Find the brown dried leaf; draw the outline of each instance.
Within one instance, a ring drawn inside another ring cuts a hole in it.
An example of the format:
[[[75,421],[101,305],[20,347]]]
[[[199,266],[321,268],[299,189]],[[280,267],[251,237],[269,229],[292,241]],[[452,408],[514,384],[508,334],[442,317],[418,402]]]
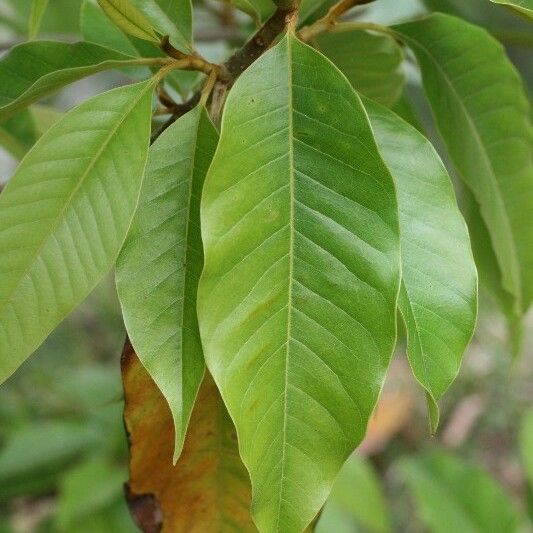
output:
[[[235,429],[210,375],[206,374],[199,391],[197,401],[192,413],[183,451],[176,465],[172,465],[174,438],[174,429],[170,411],[162,395],[127,342],[122,357],[122,368],[125,396],[125,407],[124,418],[130,441],[130,478],[127,494],[130,510],[139,527],[145,532],[200,533],[237,531],[241,532],[256,531],[250,516],[251,489],[248,474],[239,456]]]

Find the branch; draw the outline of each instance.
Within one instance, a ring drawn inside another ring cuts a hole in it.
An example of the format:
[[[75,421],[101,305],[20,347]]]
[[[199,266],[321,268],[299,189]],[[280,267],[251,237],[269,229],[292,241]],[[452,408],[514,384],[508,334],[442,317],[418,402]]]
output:
[[[275,40],[297,17],[297,5],[293,2],[287,7],[278,7],[274,13],[244,46],[235,52],[224,64],[232,80],[233,81],[261,55],[268,49]]]
[[[301,29],[298,33],[299,38],[304,42],[308,42],[321,33],[331,30],[337,23],[338,18],[353,7],[370,3],[375,0],[340,0],[337,4],[333,5],[329,10],[326,15],[312,24]]]

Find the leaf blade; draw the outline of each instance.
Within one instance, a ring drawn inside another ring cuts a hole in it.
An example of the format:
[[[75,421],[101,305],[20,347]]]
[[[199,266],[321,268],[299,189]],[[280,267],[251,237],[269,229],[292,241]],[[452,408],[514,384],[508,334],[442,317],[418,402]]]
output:
[[[0,249],[4,259],[1,266],[2,284],[0,288],[0,380],[5,380],[42,342],[51,331],[94,287],[112,266],[124,240],[136,207],[147,153],[150,128],[151,94],[153,79],[143,83],[118,88],[90,99],[68,113],[46,132],[27,155],[0,196],[0,208],[3,214],[0,224]],[[28,217],[27,208],[32,204],[32,216]]]
[[[398,101],[402,93],[405,79],[401,66],[403,59],[403,54],[401,49],[393,39],[385,35],[378,35],[359,30],[351,30],[337,33],[324,33],[317,38],[318,49],[330,59],[348,79],[357,91],[374,100],[387,106],[391,106]]]
[[[99,4],[108,17],[122,30],[128,34],[146,40],[158,43],[159,41],[150,22],[137,7],[131,4],[129,0],[97,0]]]
[[[7,119],[22,108],[39,99],[54,92],[63,86],[95,73],[108,69],[145,63],[143,59],[130,57],[116,51],[108,49],[92,43],[80,42],[72,44],[52,41],[35,41],[15,46],[10,51],[0,62],[0,111],[2,120]],[[13,69],[18,73],[17,77],[13,77]]]
[[[200,198],[203,181],[216,146],[218,135],[202,107],[197,107],[178,120],[163,133],[151,147],[139,206],[126,241],[117,262],[116,277],[118,294],[127,331],[138,356],[164,395],[172,411],[176,430],[175,461],[179,457],[183,444],[189,419],[204,371],[204,363],[196,313],[196,289],[203,262],[200,233]]]
[[[490,233],[502,274],[503,287],[515,297],[517,310],[525,312],[533,297],[533,235],[527,229],[527,222],[533,215],[533,161],[532,154],[533,130],[529,118],[529,104],[523,92],[520,78],[506,57],[501,45],[483,30],[459,19],[444,14],[435,14],[422,20],[393,27],[412,48],[421,67],[424,86],[436,121],[451,157],[461,176],[476,198]]]
[[[42,19],[45,13],[46,9],[48,5],[48,0],[33,0],[31,6],[29,18],[28,23],[28,36],[29,40],[34,39],[37,34],[38,34]]]
[[[200,330],[207,364],[220,389],[238,431],[241,455],[250,473],[254,490],[253,518],[260,531],[303,530],[319,510],[344,459],[362,438],[366,421],[376,401],[395,338],[395,311],[399,277],[399,259],[396,205],[392,180],[379,156],[361,103],[345,78],[323,56],[288,35],[241,76],[230,92],[223,117],[221,139],[205,183],[201,211],[205,264],[199,287],[198,304]],[[375,234],[368,235],[349,213],[354,208],[366,223],[375,225]],[[379,265],[377,272],[364,263],[365,254]],[[348,376],[365,376],[356,388]],[[304,417],[312,417],[315,428],[308,427]],[[366,308],[366,318],[357,311],[360,305]],[[349,346],[366,347],[354,352]]]
[[[384,107],[366,99],[365,103],[381,154],[395,181],[399,210],[402,265],[402,285],[398,304],[408,332],[407,354],[415,376],[428,393],[431,429],[434,433],[438,424],[438,400],[454,380],[459,370],[463,354],[473,334],[477,312],[477,274],[466,225],[457,205],[451,181],[442,162],[431,144],[421,133]],[[446,331],[446,340],[442,338],[442,331]]]

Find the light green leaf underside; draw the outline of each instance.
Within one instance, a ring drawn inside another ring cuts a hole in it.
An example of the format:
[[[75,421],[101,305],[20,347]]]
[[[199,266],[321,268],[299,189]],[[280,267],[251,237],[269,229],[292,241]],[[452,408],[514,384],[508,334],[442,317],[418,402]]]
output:
[[[191,412],[204,371],[204,365],[196,312],[196,296],[198,281],[203,264],[203,256],[200,233],[200,199],[204,178],[216,147],[217,133],[202,108],[197,107],[179,119],[161,135],[151,148],[139,206],[117,264],[116,276],[118,293],[128,334],[137,355],[154,380],[169,404],[173,417],[176,431],[175,458],[179,457]]]
[[[406,324],[408,337],[407,354],[415,376],[429,394],[433,404],[430,409],[432,431],[436,429],[438,418],[437,401],[454,380],[458,372],[464,351],[472,336],[476,321],[477,305],[477,275],[466,225],[458,208],[450,179],[442,162],[430,142],[417,130],[384,107],[365,98],[364,104],[368,112],[379,150],[395,182],[399,211],[402,269],[402,286],[400,291],[399,308]]]
[[[530,121],[530,108],[518,74],[507,58],[502,46],[484,30],[459,19],[447,15],[435,14],[425,19],[401,25],[394,28],[413,50],[421,67],[424,86],[439,128],[455,166],[480,205],[482,215],[487,225],[503,276],[503,285],[517,299],[517,309],[526,310],[533,297],[533,233],[530,228],[533,217],[533,131]]]
[[[399,100],[403,90],[404,76],[401,66],[403,59],[403,54],[397,43],[390,36],[372,34],[368,32],[359,30],[351,30],[337,33],[323,33],[317,40],[317,46],[345,75],[357,91],[382,104],[390,106]]]
[[[44,15],[48,5],[48,0],[33,0],[31,6],[28,22],[28,37],[30,40],[34,38],[38,34],[42,19]]]
[[[427,529],[433,533],[448,533],[452,532],[471,533],[499,532],[504,533],[518,533],[518,518],[512,502],[491,477],[484,471],[459,460],[451,455],[439,451],[400,464],[404,479],[415,501],[416,513]]]
[[[80,9],[80,30],[84,40],[98,44],[130,56],[139,56],[141,55],[128,36],[109,19],[98,4],[96,0],[84,0]]]
[[[524,15],[525,15],[529,18],[533,19],[533,0],[490,0],[494,3],[503,5],[508,6],[513,9]]]
[[[63,318],[82,301],[112,266],[123,243],[137,204],[146,157],[150,131],[151,89],[154,83],[150,81],[113,90],[90,99],[68,113],[45,133],[23,160],[0,197],[0,279],[0,382],[4,380],[32,353]]]
[[[192,31],[192,24],[193,20],[191,0],[156,0],[159,6],[181,34],[187,43],[191,43],[193,38]]]
[[[111,21],[104,13],[95,0],[84,0],[80,12],[80,29],[84,39],[89,41],[132,56],[148,58],[165,57],[161,49],[154,43],[145,41],[125,34],[116,26]],[[167,74],[165,81],[178,91],[183,98],[187,97],[190,90],[198,80],[198,73],[193,71],[174,70]],[[139,68],[134,74],[142,78],[147,76],[147,70]],[[131,67],[127,67],[131,76]]]
[[[184,11],[182,14],[183,18],[181,25],[185,32],[184,35],[174,23],[163,8],[165,0],[129,0],[131,4],[137,8],[159,35],[168,35],[170,39],[171,44],[185,51],[191,51],[192,23],[192,7],[190,1],[182,0],[181,7]],[[166,6],[172,12],[173,6]]]
[[[131,3],[130,0],[97,0],[105,13],[114,23],[118,27],[126,33],[141,39],[155,42],[159,42],[151,23],[140,10]]]
[[[18,45],[12,48],[10,52],[0,60],[0,120],[4,120],[35,101],[54,92],[63,86],[100,71],[123,66],[142,64],[143,59],[136,59],[92,43],[80,42],[72,44],[60,42],[46,41],[36,41]]]
[[[336,514],[344,515],[352,521],[350,531],[354,532],[354,523],[363,526],[365,531],[376,533],[387,533],[392,531],[391,516],[383,489],[376,473],[368,460],[355,454],[353,454],[345,463],[336,480],[329,498],[322,512],[318,523],[315,529],[315,533],[338,533],[332,520]]]
[[[317,51],[287,36],[242,74],[230,93],[223,116],[221,139],[204,187],[201,216],[206,265],[200,281],[198,301],[200,328],[205,357],[238,430],[241,455],[251,475],[254,496],[253,513],[255,522],[261,531],[302,531],[320,509],[343,462],[361,440],[381,386],[395,339],[395,313],[399,276],[399,245],[397,213],[393,182],[378,154],[362,104],[343,75]]]

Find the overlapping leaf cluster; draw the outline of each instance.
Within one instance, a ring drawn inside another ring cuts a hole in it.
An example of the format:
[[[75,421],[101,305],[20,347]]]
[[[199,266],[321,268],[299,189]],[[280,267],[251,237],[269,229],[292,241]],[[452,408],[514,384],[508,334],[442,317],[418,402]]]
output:
[[[193,48],[191,3],[183,0],[85,0],[80,15],[86,41],[73,44],[38,40],[16,46],[0,62],[0,128],[15,138],[29,116],[26,107],[69,83],[105,69],[120,69],[138,81],[96,96],[65,114],[30,149],[0,198],[0,379],[6,379],[115,264],[118,292],[128,333],[136,353],[169,405],[174,429],[174,461],[200,472],[199,484],[237,467],[218,449],[204,480],[197,453],[188,442],[198,420],[219,420],[194,405],[202,382],[200,397],[220,410],[224,424],[235,423],[240,456],[251,478],[253,521],[260,531],[303,531],[319,512],[344,461],[360,443],[380,392],[397,338],[396,314],[399,309],[407,330],[407,354],[414,374],[427,394],[432,431],[438,426],[438,400],[454,380],[475,326],[477,307],[477,271],[466,226],[447,169],[425,134],[401,118],[406,108],[403,62],[406,53],[416,57],[426,94],[454,170],[469,188],[478,222],[471,235],[487,235],[485,242],[473,242],[481,277],[490,270],[494,290],[506,296],[504,309],[515,325],[533,300],[533,173],[531,113],[518,76],[498,42],[485,31],[454,17],[439,14],[391,27],[356,21],[339,23],[333,18],[349,5],[344,1],[327,11],[323,4],[302,3],[300,20],[308,26],[298,30],[295,3],[233,2],[264,26],[222,66],[208,63]],[[163,133],[150,140],[154,89],[163,105],[155,114],[170,114]],[[181,487],[194,481],[184,475],[178,480],[157,480],[157,490],[167,495],[168,485]],[[34,36],[47,3],[36,1],[29,33]],[[143,421],[141,405],[129,420],[132,435]],[[204,377],[206,363],[216,385]],[[209,75],[203,81],[189,69]],[[234,527],[228,521],[215,530]],[[516,8],[528,12],[526,1]],[[172,102],[181,93],[185,102]]]

